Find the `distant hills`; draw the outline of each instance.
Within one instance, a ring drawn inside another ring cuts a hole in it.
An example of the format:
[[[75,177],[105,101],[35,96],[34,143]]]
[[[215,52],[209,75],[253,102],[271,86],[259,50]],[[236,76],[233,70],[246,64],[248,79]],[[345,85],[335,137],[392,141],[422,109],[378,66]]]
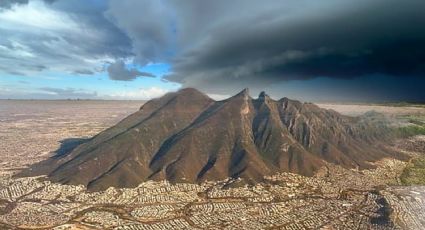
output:
[[[383,147],[384,143],[389,139],[388,128],[367,116],[359,118],[344,116],[334,111],[322,109],[312,103],[303,103],[285,98],[275,101],[263,92],[255,99],[250,97],[247,89],[228,99],[221,101],[214,101],[206,95],[193,88],[187,88],[147,102],[139,110],[112,127],[100,133],[66,154],[62,154],[35,165],[30,170],[21,174],[47,174],[52,181],[67,184],[82,184],[93,190],[102,190],[111,186],[118,187],[134,187],[146,180],[159,180],[166,179],[173,182],[201,182],[207,180],[218,180],[230,177],[239,177],[250,183],[261,182],[264,176],[283,171],[310,176],[327,162],[337,164],[349,168],[369,168],[374,166],[370,163],[385,157],[403,157]]]

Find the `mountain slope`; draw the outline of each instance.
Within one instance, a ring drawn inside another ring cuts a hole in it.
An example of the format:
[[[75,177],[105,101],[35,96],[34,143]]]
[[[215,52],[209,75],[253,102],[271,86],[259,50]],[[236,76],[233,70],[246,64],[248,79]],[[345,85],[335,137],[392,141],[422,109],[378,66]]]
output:
[[[290,100],[286,98],[276,101],[263,93],[256,99],[252,99],[246,90],[224,101],[215,101],[196,90],[189,88],[149,101],[138,111],[74,149],[70,153],[54,157],[33,167],[32,174],[47,174],[52,181],[68,184],[82,184],[93,190],[102,190],[111,186],[120,187],[133,187],[146,180],[160,180],[165,179],[175,182],[200,182],[206,180],[218,180],[230,177],[240,177],[251,183],[261,181],[264,176],[283,171],[287,171],[310,176],[327,162],[338,164],[347,167],[369,168],[373,166],[369,163],[385,157],[398,156],[396,153],[384,151],[381,145],[386,136],[384,127],[378,127],[367,120],[344,116],[332,111],[322,109],[312,104]]]

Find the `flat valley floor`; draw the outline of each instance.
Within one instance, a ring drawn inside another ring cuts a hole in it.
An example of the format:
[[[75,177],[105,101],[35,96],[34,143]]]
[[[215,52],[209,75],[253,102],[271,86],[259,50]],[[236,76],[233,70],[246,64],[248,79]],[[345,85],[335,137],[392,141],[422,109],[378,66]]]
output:
[[[72,101],[0,100],[0,229],[202,229],[425,229],[425,186],[401,186],[400,177],[408,163],[392,159],[383,159],[376,163],[377,169],[359,171],[346,169],[330,164],[323,168],[313,177],[305,177],[294,174],[284,173],[267,177],[264,183],[253,186],[239,185],[237,180],[228,180],[198,184],[170,184],[166,181],[141,183],[138,187],[125,189],[110,188],[102,192],[88,192],[81,186],[53,184],[42,177],[14,178],[14,174],[27,166],[45,159],[55,154],[62,154],[84,140],[115,124],[126,116],[138,110],[143,101]],[[332,109],[347,115],[357,116],[372,110],[383,113],[391,120],[399,126],[415,117],[425,117],[425,107],[396,107],[377,105],[359,105],[319,104],[322,108]],[[425,154],[425,136],[416,136],[398,141],[392,147],[417,157]]]

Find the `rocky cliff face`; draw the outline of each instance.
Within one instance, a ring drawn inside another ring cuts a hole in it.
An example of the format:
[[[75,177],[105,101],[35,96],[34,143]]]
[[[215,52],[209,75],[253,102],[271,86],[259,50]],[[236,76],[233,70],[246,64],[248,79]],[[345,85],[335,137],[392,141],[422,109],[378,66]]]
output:
[[[77,147],[70,153],[52,158],[33,167],[33,173],[46,174],[53,181],[68,184],[82,184],[93,190],[102,190],[111,186],[120,187],[133,187],[146,180],[160,180],[165,179],[175,182],[200,182],[206,180],[218,180],[230,177],[240,177],[251,183],[261,181],[264,176],[283,171],[287,171],[310,176],[327,162],[338,164],[347,167],[369,168],[373,166],[369,163],[385,157],[397,156],[392,152],[385,151],[381,145],[387,136],[385,127],[379,127],[364,119],[348,117],[329,110],[322,109],[313,104],[296,101],[285,98],[275,101],[262,92],[256,100],[251,98],[246,89],[225,101],[215,101],[198,91],[188,88],[150,101],[143,105],[140,110],[126,118],[115,126],[100,133],[87,142]]]

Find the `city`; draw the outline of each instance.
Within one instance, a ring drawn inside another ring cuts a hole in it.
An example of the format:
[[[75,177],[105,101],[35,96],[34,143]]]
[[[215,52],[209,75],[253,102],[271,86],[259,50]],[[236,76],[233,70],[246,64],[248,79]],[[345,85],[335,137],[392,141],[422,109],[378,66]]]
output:
[[[1,137],[6,141],[2,142],[0,184],[0,227],[8,229],[176,229],[359,229],[369,228],[376,229],[422,229],[425,225],[423,213],[424,187],[416,186],[400,186],[400,176],[408,163],[394,159],[384,159],[375,163],[378,168],[367,170],[348,169],[328,163],[311,178],[291,173],[282,173],[265,177],[264,182],[251,186],[230,178],[223,181],[210,181],[200,184],[177,183],[173,184],[166,181],[150,181],[142,183],[135,188],[110,188],[104,191],[95,192],[87,191],[84,186],[64,185],[50,182],[44,176],[18,178],[14,176],[20,169],[47,157],[61,146],[60,140],[75,137],[88,137],[112,124],[139,107],[139,102],[118,103],[110,102],[78,102],[78,108],[69,113],[72,107],[59,105],[54,102],[44,102],[43,110],[36,104],[32,110],[39,111],[26,116],[15,115],[26,112],[21,108],[31,108],[24,104],[33,102],[19,102],[26,106],[15,106],[11,101],[2,102],[3,110],[9,112],[1,116],[2,122]],[[425,137],[418,136],[410,139],[398,141],[391,147],[415,156],[421,155],[425,146]],[[25,146],[12,141],[14,135],[19,135],[23,139],[29,140]],[[80,122],[91,113],[98,113],[103,116],[93,117],[93,121]],[[395,108],[393,113],[400,115],[400,110]],[[408,108],[402,111],[412,112]],[[15,156],[13,152],[22,153]],[[119,105],[122,109],[116,110]]]

